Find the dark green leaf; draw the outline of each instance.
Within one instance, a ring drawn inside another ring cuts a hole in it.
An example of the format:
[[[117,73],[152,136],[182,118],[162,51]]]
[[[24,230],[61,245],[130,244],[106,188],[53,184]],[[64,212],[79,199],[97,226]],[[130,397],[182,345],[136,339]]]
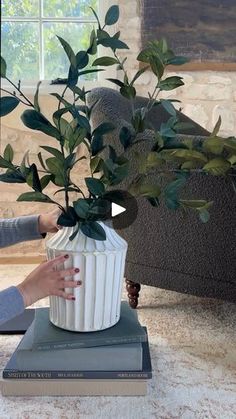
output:
[[[131,121],[136,133],[139,133],[144,131],[145,127],[145,112],[142,112],[146,110],[143,108],[139,108],[141,109],[136,109],[131,120]]]
[[[118,21],[119,17],[119,7],[116,5],[112,5],[108,10],[105,16],[105,25],[112,25],[116,23]]]
[[[50,175],[44,175],[40,180],[42,191],[45,187],[46,189],[46,187],[52,179],[52,176]]]
[[[13,171],[11,172],[7,172],[3,174],[0,174],[0,181],[8,183],[25,183],[25,179],[20,172]]]
[[[119,87],[123,87],[124,85],[125,84],[121,81],[117,79],[109,78],[107,80],[119,86]]]
[[[73,235],[69,236],[69,240],[72,241],[76,236],[79,232],[80,228],[80,223],[78,223],[78,226],[72,234]]]
[[[69,69],[68,75],[67,84],[69,88],[73,88],[77,84],[79,75],[78,74],[78,69],[74,67],[71,65]]]
[[[166,186],[165,191],[164,189],[165,194],[169,194],[176,193],[179,188],[183,186],[186,182],[184,178],[179,178],[181,179],[177,179],[171,182]]]
[[[147,197],[148,202],[153,206],[155,207],[159,206],[160,203],[159,202],[158,198],[153,198]]]
[[[181,199],[180,201],[185,207],[195,209],[201,209],[205,208],[206,209],[210,207],[208,206],[211,206],[213,202],[208,203],[206,200],[183,200]]]
[[[232,137],[231,137],[224,139],[224,147],[231,152],[236,152],[236,138]]]
[[[87,53],[91,55],[95,55],[97,52],[97,44],[96,33],[94,29],[93,29],[90,35],[90,45],[87,51]]]
[[[182,65],[190,61],[189,60],[187,57],[179,56],[175,56],[167,60],[167,65]]]
[[[105,38],[109,38],[110,40],[110,37],[109,33],[102,29],[98,29],[97,32],[97,39],[99,44],[99,41],[105,39]]]
[[[112,57],[106,56],[98,58],[93,62],[93,64],[91,65],[96,66],[110,66],[114,64],[118,64],[118,63],[117,59]]]
[[[94,178],[85,178],[85,181],[88,189],[91,194],[100,196],[101,195],[105,192],[105,187],[103,183],[98,179]]]
[[[174,127],[176,131],[180,131],[180,132],[184,130],[190,130],[194,128],[194,123],[186,122],[178,122],[176,123],[175,123]]]
[[[112,146],[109,145],[108,147],[109,149],[109,158],[114,162],[116,162],[117,158],[117,154],[115,150]]]
[[[211,137],[215,137],[218,133],[220,129],[221,125],[221,116],[219,116],[219,117],[212,132]]]
[[[150,63],[150,59],[152,55],[152,54],[149,48],[145,49],[141,51],[140,52],[137,57],[137,60],[142,62],[149,63]]]
[[[37,85],[36,94],[35,92],[34,99],[34,107],[37,112],[40,112],[39,101],[38,102],[39,92],[39,87],[41,83],[41,81],[39,81]]]
[[[167,91],[172,90],[185,84],[184,83],[182,80],[182,77],[174,76],[170,77],[169,77],[164,80],[159,81],[158,86],[161,89],[159,90],[163,90]]]
[[[60,141],[60,134],[58,130],[40,113],[35,110],[25,110],[22,115],[21,118],[25,126],[34,130],[38,130],[48,135],[56,138]]]
[[[93,173],[97,173],[101,171],[102,170],[102,166],[103,160],[98,156],[96,156],[92,158],[90,162],[90,167],[92,175]]]
[[[59,160],[63,162],[64,162],[64,158],[62,153],[57,149],[49,146],[40,146],[40,147],[56,157]]]
[[[203,153],[193,150],[177,149],[179,150],[173,150],[172,155],[175,157],[179,158],[183,158],[187,160],[197,160],[201,162],[207,162],[207,158],[206,157]]]
[[[6,72],[7,66],[5,61],[3,57],[1,56],[0,71],[0,77],[5,78],[6,76]]]
[[[180,204],[177,198],[173,196],[174,197],[167,196],[165,199],[165,203],[168,208],[171,209],[175,210],[179,208],[180,206]]]
[[[55,204],[55,202],[51,200],[48,196],[42,193],[38,192],[28,192],[21,194],[17,199],[17,201],[26,201],[43,202],[51,203]]]
[[[104,149],[106,147],[103,144],[103,137],[101,136],[93,136],[93,139],[91,144],[91,148],[92,156],[94,156],[96,155]]]
[[[89,119],[83,115],[81,115],[78,111],[76,114],[76,117],[79,127],[86,129],[87,132],[90,132],[91,130]]]
[[[210,217],[210,215],[208,211],[204,209],[205,210],[200,210],[199,212],[199,216],[200,220],[204,223],[207,223],[209,221]]]
[[[57,159],[56,157],[51,157],[53,158],[49,158],[46,160],[46,164],[51,173],[55,174],[56,175],[63,171],[63,163],[62,161]]]
[[[77,63],[76,61],[76,57],[74,52],[70,45],[69,45],[67,41],[66,41],[62,38],[59,36],[56,37],[59,39],[59,40],[70,62],[72,67],[76,68]]]
[[[100,40],[99,43],[105,47],[109,47],[113,50],[120,49],[129,49],[129,47],[122,41],[114,37],[109,37],[111,38],[105,38]]]
[[[8,162],[12,162],[14,154],[13,151],[12,146],[9,144],[7,144],[7,146],[5,148],[3,156],[5,160],[10,161]]]
[[[59,122],[63,114],[64,115],[66,113],[71,111],[72,107],[72,106],[64,108],[58,110],[53,113],[53,120],[55,124],[58,128],[59,125]]]
[[[17,97],[9,96],[5,96],[0,98],[0,117],[2,117],[10,113],[11,112],[16,108],[20,101],[19,100]]]
[[[215,158],[211,160],[205,165],[203,166],[203,170],[213,175],[218,176],[225,175],[227,171],[231,168],[231,164],[226,160],[222,158],[218,157],[220,158]]]
[[[135,98],[136,94],[136,90],[133,86],[129,85],[125,85],[121,87],[120,90],[121,95],[129,99]]]
[[[131,132],[128,128],[124,126],[120,130],[119,137],[120,141],[124,148],[125,149],[127,149],[131,144],[133,140],[133,136]]]
[[[102,241],[105,240],[106,240],[106,234],[104,230],[97,221],[91,221],[89,222],[82,222],[80,228],[84,235],[93,239]]]
[[[87,200],[81,198],[81,199],[78,200],[73,202],[73,206],[76,213],[80,218],[85,219],[87,217],[89,210],[89,204]]]
[[[76,65],[77,69],[81,69],[87,66],[87,65],[89,61],[89,57],[87,51],[79,51],[76,55]]]
[[[111,202],[104,199],[97,199],[94,204],[92,204],[89,210],[89,215],[94,216],[94,215],[100,218],[100,219],[105,217],[106,218],[110,216],[111,212]]]
[[[163,75],[164,71],[164,65],[160,58],[158,56],[154,56],[154,55],[150,57],[150,65],[154,74],[155,74],[160,80]]]
[[[0,156],[0,167],[3,168],[7,168],[14,169],[14,165],[12,163]]]
[[[84,70],[79,72],[78,75],[80,77],[84,75],[93,73],[100,72],[104,71],[104,69],[87,69],[89,70]]]
[[[41,183],[38,175],[38,171],[36,165],[33,163],[30,167],[30,171],[26,179],[28,185],[32,187],[35,191],[40,192],[42,192]],[[30,177],[32,179],[29,181]]]
[[[210,137],[206,139],[205,139],[203,143],[203,148],[204,150],[214,154],[221,154],[223,150],[224,146],[224,142],[218,137]]]
[[[161,99],[160,102],[161,104],[168,113],[173,116],[176,116],[176,110],[174,106],[173,105],[170,100]]]
[[[104,122],[99,125],[99,126],[95,128],[92,134],[94,136],[101,136],[106,134],[114,130],[115,128],[114,124],[110,122]]]
[[[69,207],[66,213],[62,213],[59,217],[57,221],[58,224],[63,226],[70,227],[75,226],[77,222],[77,216],[73,207],[69,206]]]
[[[65,160],[64,163],[65,169],[68,170],[66,169],[71,169],[73,166],[75,162],[76,158],[76,153],[71,153],[73,154],[68,155]],[[79,159],[80,160],[83,158]]]
[[[137,71],[137,72],[133,78],[130,84],[133,85],[138,78],[150,67],[148,66],[147,66],[143,68]]]
[[[44,163],[41,152],[38,153],[38,158],[41,165],[43,169],[47,171],[47,169]]]
[[[71,104],[67,101],[61,96],[57,93],[50,93],[50,95],[55,97],[57,98],[59,102],[64,104],[64,106],[69,107],[71,107]]]
[[[97,21],[99,29],[101,29],[101,25],[97,14],[95,10],[91,7],[90,8],[92,11]]]

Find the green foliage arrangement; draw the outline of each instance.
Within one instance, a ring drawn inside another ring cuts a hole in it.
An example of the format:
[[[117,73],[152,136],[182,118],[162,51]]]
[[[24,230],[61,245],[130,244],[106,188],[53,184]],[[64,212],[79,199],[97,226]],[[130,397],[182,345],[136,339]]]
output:
[[[17,85],[7,78],[7,64],[1,56],[1,78],[6,79],[14,87],[14,92],[6,91],[8,96],[2,96],[0,103],[1,108],[0,116],[4,116],[13,111],[20,102],[29,107],[23,113],[21,118],[25,126],[31,129],[40,131],[55,139],[57,147],[41,146],[52,156],[45,160],[38,153],[39,167],[29,162],[29,155],[25,155],[20,165],[13,164],[14,154],[12,147],[8,144],[0,158],[0,167],[6,170],[0,176],[0,181],[12,183],[27,183],[33,191],[21,194],[17,201],[36,201],[57,204],[63,212],[58,221],[62,226],[77,226],[70,238],[72,240],[80,229],[86,236],[105,241],[106,237],[104,230],[98,221],[108,217],[114,193],[109,188],[119,184],[129,176],[130,162],[126,154],[138,141],[142,141],[142,135],[147,127],[147,117],[152,107],[162,105],[170,115],[169,121],[162,123],[159,131],[153,131],[154,143],[147,155],[136,154],[139,172],[129,186],[128,191],[136,196],[145,198],[154,206],[158,206],[162,200],[169,209],[191,209],[198,213],[203,223],[209,220],[209,209],[212,203],[202,199],[180,199],[181,188],[186,184],[193,173],[199,172],[203,175],[224,176],[232,176],[232,184],[236,160],[236,141],[235,137],[221,138],[218,134],[221,122],[220,117],[211,135],[200,144],[196,145],[189,139],[182,142],[176,141],[176,136],[183,125],[179,120],[172,100],[158,99],[158,94],[162,91],[172,90],[184,84],[182,77],[175,76],[165,77],[165,70],[170,65],[181,65],[187,61],[184,57],[177,56],[169,48],[164,39],[151,42],[139,53],[137,60],[146,64],[142,69],[138,70],[132,80],[129,79],[126,68],[126,58],[121,60],[118,54],[119,50],[128,49],[127,45],[120,39],[120,31],[112,36],[105,30],[119,20],[119,7],[114,5],[106,13],[105,22],[101,23],[94,9],[92,9],[97,21],[97,28],[92,30],[88,49],[75,53],[65,39],[57,37],[68,58],[69,64],[68,78],[62,95],[52,93],[58,101],[57,108],[52,116],[53,124],[41,112],[39,104],[39,81],[32,103],[21,90],[20,83]],[[112,123],[104,122],[92,131],[90,120],[92,109],[88,107],[86,97],[88,92],[77,85],[80,76],[93,72],[104,71],[106,66],[116,65],[123,73],[123,79],[108,79],[119,87],[120,94],[130,100],[132,107],[131,129],[124,127],[120,129],[119,138],[123,148],[123,153],[118,155],[112,146],[104,144],[104,136],[116,128]],[[70,172],[84,157],[76,159],[76,148],[83,143],[87,148],[89,153],[91,176],[85,178],[88,193],[86,195],[71,179]],[[156,84],[153,92],[149,92],[148,106],[135,109],[134,102],[136,95],[135,82],[150,67],[156,78]],[[65,194],[65,206],[62,206],[43,191],[51,181]],[[88,68],[89,62],[96,53],[99,44],[112,51],[112,55],[97,58],[93,61],[92,68]],[[164,187],[157,177],[155,184],[148,183],[148,174],[158,168],[161,178],[166,180]],[[69,103],[64,95],[68,89],[73,93],[73,100]],[[78,193],[78,199],[70,203],[70,192]],[[108,157],[104,158],[102,151],[107,147]],[[69,121],[64,115],[70,116]],[[118,197],[119,191],[114,192]]]

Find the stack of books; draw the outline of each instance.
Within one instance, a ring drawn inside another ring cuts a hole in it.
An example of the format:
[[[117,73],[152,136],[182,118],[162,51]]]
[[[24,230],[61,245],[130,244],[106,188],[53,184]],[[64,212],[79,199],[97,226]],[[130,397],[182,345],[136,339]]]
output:
[[[145,395],[147,391],[147,383],[152,375],[151,362],[148,341],[147,329],[140,324],[137,315],[137,311],[130,308],[127,302],[121,301],[121,316],[119,322],[114,326],[106,330],[95,332],[71,332],[56,327],[49,320],[49,307],[35,309],[35,317],[3,371],[0,383],[2,394],[6,396],[36,396],[49,395],[53,396],[66,395],[70,396],[79,395],[124,395],[128,396]]]

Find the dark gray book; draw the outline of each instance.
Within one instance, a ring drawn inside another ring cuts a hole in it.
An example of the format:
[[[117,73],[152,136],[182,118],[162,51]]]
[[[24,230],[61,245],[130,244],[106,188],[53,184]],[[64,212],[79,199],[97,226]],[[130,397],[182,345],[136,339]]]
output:
[[[19,370],[30,370],[34,371],[41,370],[49,370],[53,371],[61,369],[62,365],[64,370],[97,371],[109,370],[112,371],[124,371],[122,370],[139,371],[142,369],[142,347],[141,343],[132,343],[116,345],[111,345],[94,347],[56,350],[44,350],[46,351],[34,350],[32,347],[35,322],[34,320],[33,322],[23,337],[18,346],[16,352],[16,356],[17,366]]]
[[[35,318],[34,335],[32,345],[33,349],[41,350],[62,349],[70,349],[74,348],[87,347],[111,345],[126,343],[136,343],[146,341],[147,337],[145,332],[138,320],[137,311],[131,308],[126,301],[122,301],[121,306],[121,314],[119,322],[112,327],[101,331],[91,332],[73,332],[64,330],[57,327],[52,324],[49,319],[49,307],[35,309]]]
[[[24,312],[17,316],[0,325],[0,334],[24,334],[32,322],[34,318],[35,313],[35,309],[33,308],[28,308],[24,310]]]
[[[62,363],[60,370],[55,371],[49,370],[51,369],[34,371],[29,369],[25,371],[19,369],[17,364],[16,355],[16,350],[8,362],[3,372],[3,379],[33,379],[31,380],[39,379],[99,379],[119,379],[123,380],[138,379],[150,379],[152,376],[152,370],[150,354],[148,341],[142,343],[143,354],[142,359],[142,371],[131,371],[127,370],[119,371],[110,371],[106,370],[102,371],[86,371],[74,370],[68,371],[64,370],[64,363]],[[144,329],[145,333],[147,333],[145,327]]]

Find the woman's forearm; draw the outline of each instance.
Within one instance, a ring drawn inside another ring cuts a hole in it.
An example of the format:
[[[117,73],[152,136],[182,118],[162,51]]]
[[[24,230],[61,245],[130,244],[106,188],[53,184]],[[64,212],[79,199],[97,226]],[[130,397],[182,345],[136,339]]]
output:
[[[0,219],[0,248],[8,246],[24,241],[39,239],[43,237],[40,233],[39,228],[39,215],[32,215],[30,216],[23,216],[14,218],[6,219]]]
[[[20,314],[24,311],[25,307],[23,297],[19,290],[14,286],[12,286],[2,291],[0,291],[0,325]]]

